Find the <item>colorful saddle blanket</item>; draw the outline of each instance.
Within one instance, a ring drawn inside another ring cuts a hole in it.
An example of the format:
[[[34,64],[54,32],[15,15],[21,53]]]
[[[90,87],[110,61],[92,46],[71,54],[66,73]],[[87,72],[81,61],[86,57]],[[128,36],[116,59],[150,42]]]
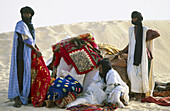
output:
[[[33,106],[38,107],[38,106],[42,106],[42,105],[45,100],[48,88],[49,88],[51,79],[49,70],[48,69],[45,64],[44,60],[43,60],[42,56],[38,58],[37,56],[36,58],[36,54],[35,51],[32,50],[32,54],[31,55],[32,59],[31,68],[31,77],[32,81],[31,90],[31,99]]]
[[[88,72],[94,70],[92,69],[97,67],[97,62],[101,60],[101,57],[91,48],[87,45],[80,46],[82,47],[80,48],[79,48],[72,44],[67,44],[69,45],[65,45],[65,47],[61,47],[60,50],[61,54],[68,65],[72,64],[75,69],[78,75],[79,74],[83,74],[88,73]]]
[[[68,75],[64,78],[60,77],[55,80],[52,84],[49,89],[49,94],[48,92],[47,97],[50,101],[51,100],[55,101],[61,99],[65,97],[69,94],[73,92],[76,92],[74,93],[78,94],[82,93],[83,89],[82,85],[75,79],[71,76],[69,75]]]
[[[79,74],[83,74],[87,73],[91,71],[95,68],[97,67],[97,62],[101,60],[101,57],[98,52],[98,47],[96,43],[95,42],[93,35],[89,33],[84,33],[86,34],[82,34],[76,37],[70,38],[72,39],[67,39],[56,44],[52,46],[53,51],[56,57],[55,58],[55,65],[58,65],[61,57],[63,57],[66,62],[68,65],[72,64],[75,69],[78,75]]]

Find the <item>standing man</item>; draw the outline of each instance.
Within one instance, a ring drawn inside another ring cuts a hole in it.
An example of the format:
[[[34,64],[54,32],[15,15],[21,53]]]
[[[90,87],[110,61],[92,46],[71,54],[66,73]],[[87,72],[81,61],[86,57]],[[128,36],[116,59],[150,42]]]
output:
[[[9,81],[8,98],[15,101],[14,105],[12,106],[17,107],[21,107],[22,104],[27,104],[28,102],[28,97],[30,93],[31,81],[31,51],[34,50],[39,58],[42,55],[40,51],[37,50],[37,47],[35,43],[35,31],[32,23],[31,22],[34,13],[33,9],[27,6],[22,8],[21,8],[20,12],[21,14],[22,20],[17,23],[15,29],[13,43],[12,54],[11,59],[11,63],[10,72]]]
[[[154,78],[153,71],[153,62],[152,57],[153,43],[153,39],[159,36],[160,36],[158,32],[147,28],[148,27],[143,26],[142,23],[143,18],[141,13],[136,11],[134,11],[131,16],[132,18],[132,24],[134,25],[136,25],[129,28],[129,44],[118,54],[129,51],[128,52],[127,71],[129,79],[131,83],[131,92],[134,93],[135,97],[134,99],[137,100],[141,99],[142,95],[145,96],[143,95],[147,94],[147,96],[151,96],[153,91],[154,83],[153,76]]]

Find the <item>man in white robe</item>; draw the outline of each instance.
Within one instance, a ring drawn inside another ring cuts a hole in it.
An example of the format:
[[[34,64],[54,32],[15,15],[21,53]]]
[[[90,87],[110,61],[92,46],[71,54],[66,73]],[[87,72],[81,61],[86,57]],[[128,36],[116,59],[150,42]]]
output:
[[[149,31],[147,30],[150,30],[146,27],[142,25],[142,22],[143,18],[140,12],[135,11],[133,12],[132,13],[132,24],[136,25],[134,26],[129,28],[129,44],[118,54],[129,51],[128,52],[127,71],[129,79],[131,83],[131,92],[135,93],[135,99],[138,100],[142,97],[142,93],[143,95],[147,94],[147,96],[151,96],[153,91],[154,86],[153,64],[153,60],[150,59],[152,59],[150,56],[149,60],[151,60],[151,64],[149,64],[149,70],[148,67],[148,53],[149,51],[151,55],[152,54],[153,46],[153,40],[151,39],[154,39],[153,34],[149,34],[149,36],[147,36]],[[160,35],[158,34],[155,36],[157,37]],[[151,32],[155,33],[154,31]]]
[[[109,61],[105,60],[101,60],[100,62],[99,60],[98,67],[99,65],[99,70],[96,74],[93,79],[94,80],[93,83],[94,83],[100,88],[105,91],[105,92],[107,95],[107,100],[106,100],[108,103],[117,104],[119,108],[120,107],[124,107],[124,105],[127,105],[129,101],[129,88],[126,84],[121,78],[119,74],[118,74],[116,70],[115,70],[111,67],[111,63]],[[123,100],[123,102],[119,99],[122,98]]]

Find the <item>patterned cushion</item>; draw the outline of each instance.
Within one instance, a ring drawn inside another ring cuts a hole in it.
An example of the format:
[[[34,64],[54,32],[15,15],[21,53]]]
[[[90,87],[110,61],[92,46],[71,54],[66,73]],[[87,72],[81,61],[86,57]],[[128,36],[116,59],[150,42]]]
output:
[[[65,97],[59,100],[56,100],[55,103],[58,107],[62,108],[66,106],[68,104],[76,99],[76,93],[71,93],[69,94]]]
[[[75,79],[71,76],[69,75],[68,75],[64,78],[60,77],[55,80],[52,84],[49,89],[49,94],[48,92],[47,97],[49,100],[53,100],[53,101],[61,99],[65,97],[69,94],[73,92],[77,93],[78,94],[82,93],[83,89],[82,85]]]

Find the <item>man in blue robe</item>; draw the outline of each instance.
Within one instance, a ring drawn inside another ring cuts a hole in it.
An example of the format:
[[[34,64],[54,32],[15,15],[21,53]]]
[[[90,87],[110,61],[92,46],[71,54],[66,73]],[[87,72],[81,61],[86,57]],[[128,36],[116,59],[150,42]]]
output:
[[[15,29],[13,41],[13,45],[11,59],[11,63],[10,72],[9,81],[8,98],[15,101],[14,105],[12,106],[17,107],[21,107],[22,104],[27,104],[28,102],[28,97],[30,93],[31,81],[31,51],[34,50],[39,58],[42,55],[40,51],[36,50],[38,49],[35,43],[35,32],[32,22],[31,24],[32,17],[34,14],[34,13],[33,9],[27,6],[22,8],[21,8],[20,12],[21,14],[22,20],[17,23]]]

